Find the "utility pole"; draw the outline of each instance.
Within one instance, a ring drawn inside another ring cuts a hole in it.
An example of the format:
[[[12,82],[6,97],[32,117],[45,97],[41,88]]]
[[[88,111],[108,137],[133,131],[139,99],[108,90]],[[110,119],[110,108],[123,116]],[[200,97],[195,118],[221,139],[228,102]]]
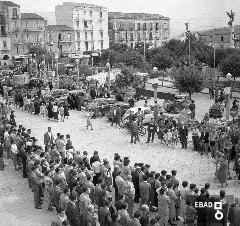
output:
[[[185,33],[188,38],[188,43],[189,57],[189,66],[191,63],[191,43],[190,39],[191,35],[189,28],[189,20],[186,24],[185,22],[186,32]]]

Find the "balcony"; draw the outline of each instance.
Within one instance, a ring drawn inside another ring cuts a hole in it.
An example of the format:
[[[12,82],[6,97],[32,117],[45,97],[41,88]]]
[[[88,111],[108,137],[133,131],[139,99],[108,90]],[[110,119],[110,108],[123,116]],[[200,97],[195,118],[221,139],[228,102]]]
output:
[[[13,19],[19,19],[19,15],[15,14],[17,15],[13,15],[12,18]]]
[[[91,25],[84,27],[83,30],[88,31],[93,31],[93,26]]]
[[[7,47],[2,47],[1,51],[10,51],[12,49],[10,47],[6,46]]]

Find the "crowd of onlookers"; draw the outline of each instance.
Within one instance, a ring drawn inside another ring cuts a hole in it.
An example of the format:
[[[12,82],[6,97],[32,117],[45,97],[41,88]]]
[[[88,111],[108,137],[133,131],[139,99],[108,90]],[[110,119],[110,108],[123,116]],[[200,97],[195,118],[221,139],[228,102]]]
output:
[[[85,226],[96,225],[97,220],[101,226],[126,226],[175,225],[182,221],[187,225],[191,226],[195,224],[200,225],[226,225],[228,220],[234,225],[239,225],[240,208],[238,201],[231,205],[226,201],[225,191],[221,189],[219,197],[209,195],[210,184],[206,184],[203,188],[199,189],[196,184],[185,181],[179,182],[176,169],[169,172],[163,170],[159,173],[151,171],[151,165],[140,163],[135,163],[132,168],[128,157],[122,158],[119,154],[115,153],[112,164],[106,159],[101,159],[97,151],[90,157],[86,151],[81,152],[75,149],[69,134],[65,136],[59,133],[55,136],[49,127],[44,136],[44,147],[39,146],[36,138],[31,136],[31,130],[12,122],[8,117],[2,117],[2,137],[1,148],[6,150],[6,157],[13,159],[15,170],[22,169],[23,178],[28,178],[29,186],[32,190],[34,195],[34,206],[38,209],[44,208],[50,211],[56,211],[57,215],[51,225]],[[217,202],[221,202],[222,210],[215,210],[213,204]],[[215,218],[216,211],[220,211],[223,217],[220,221]],[[200,207],[199,203],[212,203],[212,205]]]

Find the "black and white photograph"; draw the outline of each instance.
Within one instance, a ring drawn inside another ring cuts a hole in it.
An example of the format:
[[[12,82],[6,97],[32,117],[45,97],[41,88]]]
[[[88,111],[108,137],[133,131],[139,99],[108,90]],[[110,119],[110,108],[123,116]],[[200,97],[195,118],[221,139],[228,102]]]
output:
[[[0,226],[172,226],[240,226],[240,0],[14,0],[10,1],[0,0]]]

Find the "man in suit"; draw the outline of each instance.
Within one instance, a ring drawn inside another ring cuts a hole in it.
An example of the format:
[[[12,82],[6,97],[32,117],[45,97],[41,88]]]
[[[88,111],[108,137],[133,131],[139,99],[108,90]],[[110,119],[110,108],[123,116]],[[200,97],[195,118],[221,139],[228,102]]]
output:
[[[79,226],[80,224],[80,218],[77,207],[76,206],[76,197],[72,196],[70,197],[71,201],[66,204],[66,213],[67,219],[70,223],[71,226]]]
[[[201,154],[203,154],[205,152],[206,155],[208,155],[209,143],[209,133],[205,127],[204,129],[201,133],[200,142],[201,140],[202,145],[202,149]]]
[[[147,176],[145,175],[143,175],[143,183],[142,181],[139,185],[140,191],[141,201],[140,206],[144,204],[148,205],[149,203],[149,198],[151,190],[151,186],[147,181]]]
[[[188,135],[188,131],[187,127],[183,124],[182,125],[179,129],[180,141],[182,145],[182,149],[183,148],[187,149],[187,143]]]
[[[135,203],[139,203],[140,194],[139,183],[139,175],[141,168],[141,167],[136,164],[135,163],[135,168],[132,172],[131,174],[132,178],[133,186],[134,184],[135,194],[134,201]]]
[[[141,214],[142,216],[141,211],[137,210],[134,214],[134,218],[130,220],[129,224],[127,225],[130,226],[141,226],[140,222],[141,216]]]
[[[51,127],[48,127],[48,131],[44,134],[44,139],[45,149],[46,151],[48,147],[52,146],[54,138],[53,139],[53,135],[51,131]]]
[[[111,202],[108,198],[105,202],[105,203],[104,207],[100,207],[98,213],[98,217],[100,225],[101,226],[110,226],[112,221],[111,216],[111,214],[109,210],[111,203]]]
[[[31,180],[31,183],[32,189],[34,193],[34,200],[35,208],[38,209],[42,209],[41,204],[41,190],[40,185],[41,187],[41,182],[37,175],[37,171],[36,173],[37,167],[34,165],[32,168],[32,172],[30,176]]]
[[[149,143],[150,141],[150,137],[152,142],[153,142],[155,133],[157,132],[157,125],[154,120],[154,117],[152,117],[150,122],[148,124],[148,138],[146,143]]]

